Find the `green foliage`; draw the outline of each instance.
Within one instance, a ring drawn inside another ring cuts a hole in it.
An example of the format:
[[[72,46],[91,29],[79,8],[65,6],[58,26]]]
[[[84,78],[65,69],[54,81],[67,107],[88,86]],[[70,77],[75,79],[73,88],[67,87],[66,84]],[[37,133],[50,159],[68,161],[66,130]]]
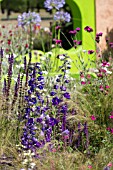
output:
[[[1,3],[1,8],[5,10],[9,10],[15,12],[20,12],[20,13],[34,9],[38,9],[43,8],[44,0],[36,1],[38,0],[31,0],[33,1],[29,0],[9,0],[11,1],[7,0],[3,0]]]
[[[1,8],[5,10],[6,9],[7,11],[7,9],[11,11],[18,12],[22,12],[26,11],[27,5],[26,4],[26,0],[22,1],[24,0],[18,0],[12,1],[14,0],[7,1],[9,0],[4,0],[1,4]]]

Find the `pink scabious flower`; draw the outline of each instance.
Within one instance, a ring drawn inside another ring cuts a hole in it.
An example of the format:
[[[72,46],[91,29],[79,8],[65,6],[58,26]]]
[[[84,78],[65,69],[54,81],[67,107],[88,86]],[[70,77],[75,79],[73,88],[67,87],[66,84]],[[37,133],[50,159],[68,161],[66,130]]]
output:
[[[87,83],[85,81],[81,81],[81,85],[85,85]]]
[[[87,26],[83,29],[86,31],[90,33],[91,32],[93,32],[93,29],[91,27]]]
[[[80,40],[81,41],[77,41],[77,45],[82,45],[82,41]]]
[[[80,72],[80,78],[84,78],[84,76],[83,72]]]
[[[87,74],[87,78],[90,79],[91,77],[91,75],[89,74]]]
[[[95,41],[98,43],[100,42],[100,37],[96,35]]]
[[[61,29],[61,26],[56,26],[55,30],[56,29],[57,30]]]
[[[82,43],[81,39],[80,41],[74,40],[73,41],[74,43],[78,45],[81,45]]]
[[[88,54],[93,54],[94,52],[94,50],[88,50]]]
[[[52,150],[52,152],[56,152],[57,151],[54,147]]]
[[[110,130],[113,135],[113,128],[110,129],[112,130]]]
[[[108,89],[111,87],[108,85],[106,85],[105,88]]]
[[[71,34],[76,35],[77,33],[77,31],[76,30],[72,30],[68,32]]]
[[[113,115],[110,115],[109,118],[112,119],[113,119]]]
[[[112,167],[112,163],[110,161],[107,165],[108,167]]]
[[[9,38],[7,41],[8,46],[9,45],[11,44],[11,40]]]
[[[101,90],[99,91],[104,91],[104,89],[102,85],[100,85],[99,89]]]
[[[105,67],[109,67],[110,65],[110,63],[105,61],[102,61],[102,65],[100,66]]]
[[[88,165],[88,169],[92,169],[92,165]]]
[[[107,127],[106,130],[109,131],[112,129],[109,127]]]
[[[109,38],[108,37],[105,38],[106,42],[106,44],[109,40]]]
[[[69,139],[69,135],[66,135],[63,137],[64,139],[65,140]]]
[[[55,43],[57,44],[61,44],[62,42],[62,40],[54,39]]]
[[[99,71],[103,73],[106,73],[107,71],[106,67],[105,69],[103,68],[102,67]]]
[[[95,121],[96,119],[97,118],[93,115],[90,116],[91,120]]]
[[[79,26],[78,28],[77,26],[76,31],[79,32],[80,30]]]
[[[102,78],[103,77],[102,73],[98,73],[97,76]]]
[[[97,36],[102,36],[103,34],[104,33],[100,32],[95,35]]]
[[[110,42],[109,45],[112,49],[113,47],[113,42]]]
[[[76,45],[77,41],[77,40],[73,40],[73,41]]]
[[[91,84],[91,82],[89,81],[86,83]]]

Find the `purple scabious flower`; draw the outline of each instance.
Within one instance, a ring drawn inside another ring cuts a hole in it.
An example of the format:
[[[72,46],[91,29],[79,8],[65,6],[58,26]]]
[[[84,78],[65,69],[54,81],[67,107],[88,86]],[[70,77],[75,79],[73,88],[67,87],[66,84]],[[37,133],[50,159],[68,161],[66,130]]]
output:
[[[56,8],[58,10],[64,6],[65,2],[65,0],[46,0],[44,3],[44,7],[47,8],[48,11],[53,10],[51,9]]]
[[[97,33],[96,36],[95,40],[98,44],[100,41],[100,37],[101,37],[103,33],[101,32],[99,33]]]
[[[99,36],[96,36],[95,40],[98,44],[100,41],[100,40]]]
[[[79,32],[80,30],[79,26],[78,28],[77,26],[76,31]]]
[[[93,29],[91,27],[87,26],[83,29],[86,31],[90,33],[91,32],[93,32]]]
[[[61,11],[57,11],[54,16],[54,20],[64,22],[70,22],[71,18],[70,14],[67,12]]]
[[[95,35],[97,36],[102,36],[103,34],[104,33],[100,32]]]
[[[94,52],[94,50],[88,50],[88,54],[93,54]]]
[[[20,26],[24,27],[25,25],[36,24],[37,26],[41,24],[39,24],[41,21],[41,19],[38,13],[32,12],[27,12],[29,13],[24,12],[23,14],[18,16],[18,26]]]
[[[77,34],[77,30],[73,30],[69,31],[70,34],[75,35]]]

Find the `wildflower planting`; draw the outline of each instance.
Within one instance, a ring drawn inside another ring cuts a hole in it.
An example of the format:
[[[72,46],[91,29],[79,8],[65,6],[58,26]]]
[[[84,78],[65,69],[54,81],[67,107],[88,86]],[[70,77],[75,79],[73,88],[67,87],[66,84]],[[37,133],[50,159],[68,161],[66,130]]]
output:
[[[67,50],[63,49],[63,42],[61,38],[63,35],[66,39],[65,32],[64,33],[61,28],[68,22],[70,22],[71,18],[70,14],[62,9],[66,1],[45,0],[44,7],[49,11],[52,10],[53,14],[53,22],[50,29],[46,30],[40,26],[41,19],[38,13],[32,12],[24,13],[18,17],[18,26],[9,27],[1,25],[0,28],[0,169],[7,170],[86,170],[90,169],[95,170],[112,170],[113,154],[113,88],[112,90],[113,82],[113,60],[110,52],[109,58],[103,57],[99,44],[102,34],[101,32],[96,34],[94,38],[94,42],[96,45],[96,50],[92,49],[84,50],[82,46],[82,40],[78,39],[80,30],[78,27],[73,30],[68,30],[72,41],[67,40],[72,48],[71,50]],[[46,48],[42,35],[45,33],[50,38],[48,42],[48,48]],[[42,51],[34,49],[34,45],[36,38],[41,45]],[[93,33],[93,28],[87,26],[83,29],[89,34]],[[112,42],[106,41],[110,48],[112,48]]]

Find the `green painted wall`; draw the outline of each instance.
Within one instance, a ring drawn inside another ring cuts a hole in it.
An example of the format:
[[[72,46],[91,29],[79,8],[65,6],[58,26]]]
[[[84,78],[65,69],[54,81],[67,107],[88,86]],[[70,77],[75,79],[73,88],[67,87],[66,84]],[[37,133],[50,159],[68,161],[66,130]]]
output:
[[[96,30],[95,13],[95,0],[66,0],[66,3],[70,6],[72,13],[73,17],[72,19],[74,24],[74,28],[73,29],[77,28],[75,27],[80,27],[82,31],[81,30],[80,37],[82,39],[83,45],[83,49],[87,49],[85,50],[91,49],[95,49],[95,45],[94,40]],[[94,32],[93,32],[90,34],[84,31],[84,27],[86,26],[89,26],[93,28]]]

